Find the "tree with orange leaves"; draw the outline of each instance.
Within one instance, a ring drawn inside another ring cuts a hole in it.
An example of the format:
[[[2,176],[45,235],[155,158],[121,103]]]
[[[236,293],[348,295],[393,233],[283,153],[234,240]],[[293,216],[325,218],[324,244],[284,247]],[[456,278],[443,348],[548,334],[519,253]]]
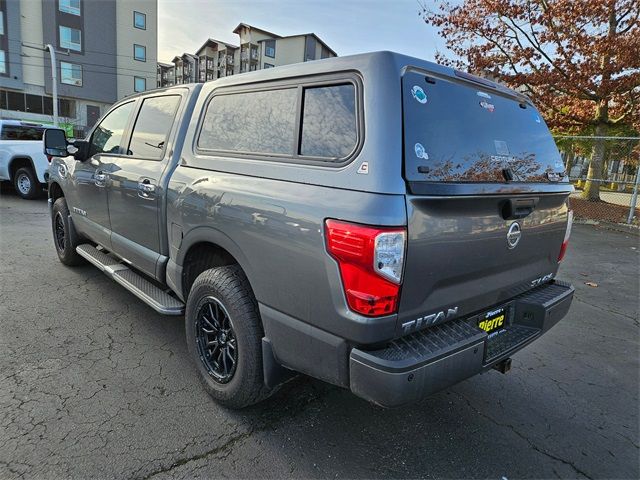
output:
[[[591,129],[596,137],[606,136],[612,126],[626,124],[638,130],[640,126],[640,2],[636,0],[466,0],[462,2],[437,1],[434,7],[422,2],[420,11],[426,22],[437,26],[448,47],[455,55],[453,59],[441,54],[436,55],[438,61],[459,69],[488,73],[509,86],[527,93],[540,108],[551,127],[574,133]],[[594,141],[587,183],[583,195],[590,200],[599,200],[599,183],[588,180],[601,178],[605,149],[604,140]]]

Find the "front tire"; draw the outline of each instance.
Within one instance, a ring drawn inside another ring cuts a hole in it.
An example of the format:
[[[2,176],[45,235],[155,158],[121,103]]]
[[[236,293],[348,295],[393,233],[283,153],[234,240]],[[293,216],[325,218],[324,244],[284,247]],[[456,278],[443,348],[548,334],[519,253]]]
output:
[[[24,199],[34,199],[38,197],[40,192],[40,185],[35,174],[31,168],[27,167],[20,167],[15,173],[13,179],[13,183],[15,190],[18,194],[18,195]]]
[[[65,198],[61,197],[54,202],[52,210],[52,226],[54,245],[60,261],[67,266],[75,266],[84,263],[84,259],[76,252],[76,247],[81,243],[71,222],[69,211]]]
[[[268,390],[264,384],[261,345],[263,333],[256,300],[246,277],[239,265],[231,265],[206,270],[196,278],[187,301],[185,318],[186,336],[189,352],[196,366],[205,389],[218,402],[228,407],[238,409],[254,404],[266,398]]]

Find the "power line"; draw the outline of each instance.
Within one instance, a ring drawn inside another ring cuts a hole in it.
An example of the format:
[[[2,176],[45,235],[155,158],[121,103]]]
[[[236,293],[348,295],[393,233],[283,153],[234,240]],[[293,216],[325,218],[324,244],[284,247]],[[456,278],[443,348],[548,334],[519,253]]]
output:
[[[71,54],[72,53],[82,54],[82,52],[91,53],[95,53],[110,56],[122,57],[135,59],[136,58],[132,55],[116,54],[105,51],[89,50],[85,49],[80,52],[70,49],[65,49],[62,47],[57,47],[64,50],[68,50]],[[23,39],[18,39],[13,37],[7,36],[8,41],[11,42],[23,44],[31,44],[34,48],[41,47],[43,46],[34,42],[26,41]],[[133,47],[134,43],[131,44]],[[146,46],[147,45],[141,45]]]
[[[137,71],[141,74],[139,75],[134,75],[122,73],[103,71],[88,69],[83,68],[83,72],[85,72],[109,75],[120,76],[135,78],[135,77],[142,78],[148,78],[151,76],[155,77],[156,73],[146,72],[141,72]],[[40,68],[44,69],[48,68],[45,65],[33,64],[22,62],[5,61],[5,64],[10,64],[28,66]],[[144,73],[148,73],[148,76],[141,75]]]
[[[118,70],[129,71],[139,73],[147,73],[153,75],[157,73],[157,68],[154,68],[147,71],[144,70],[121,67],[99,64],[88,62],[77,62],[72,58],[67,61],[63,59],[60,59],[60,62],[71,63],[77,65],[85,65],[101,67],[101,68]],[[23,55],[29,58],[38,58],[33,56],[27,55]],[[22,62],[4,62],[9,63],[19,64]],[[47,60],[46,58],[43,58],[43,62]],[[21,63],[23,64],[30,65],[23,62]],[[30,48],[36,48],[34,47],[27,47]]]

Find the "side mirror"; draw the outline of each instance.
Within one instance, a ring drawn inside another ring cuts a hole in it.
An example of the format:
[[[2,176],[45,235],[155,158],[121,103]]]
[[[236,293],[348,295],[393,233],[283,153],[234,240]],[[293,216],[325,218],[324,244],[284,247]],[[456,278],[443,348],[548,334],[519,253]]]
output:
[[[45,129],[43,137],[44,153],[47,155],[52,156],[65,157],[69,155],[67,148],[68,143],[66,137],[65,130],[54,128]]]
[[[69,149],[70,153],[73,154],[74,158],[79,161],[83,162],[89,158],[89,150],[90,142],[83,140],[75,140],[71,145]]]

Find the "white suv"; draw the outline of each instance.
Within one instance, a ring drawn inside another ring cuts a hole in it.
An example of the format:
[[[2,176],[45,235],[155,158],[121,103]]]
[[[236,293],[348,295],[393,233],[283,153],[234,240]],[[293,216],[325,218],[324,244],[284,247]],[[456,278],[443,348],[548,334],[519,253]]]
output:
[[[47,181],[49,162],[43,151],[42,136],[47,126],[42,124],[12,120],[0,120],[0,181],[11,181],[16,191],[22,198],[31,199],[38,197]]]

